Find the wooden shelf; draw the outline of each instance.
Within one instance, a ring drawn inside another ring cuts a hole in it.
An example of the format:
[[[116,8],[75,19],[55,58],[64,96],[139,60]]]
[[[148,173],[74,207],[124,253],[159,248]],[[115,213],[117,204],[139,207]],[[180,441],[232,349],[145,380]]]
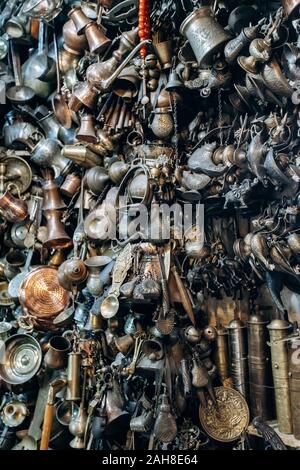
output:
[[[285,434],[281,433],[278,429],[278,426],[276,421],[268,421],[267,424],[272,427],[281,439],[286,446],[293,448],[300,448],[300,440],[296,439],[293,434]],[[249,426],[247,430],[248,434],[253,435],[259,437],[261,437],[260,433],[257,430],[254,426],[250,425]]]

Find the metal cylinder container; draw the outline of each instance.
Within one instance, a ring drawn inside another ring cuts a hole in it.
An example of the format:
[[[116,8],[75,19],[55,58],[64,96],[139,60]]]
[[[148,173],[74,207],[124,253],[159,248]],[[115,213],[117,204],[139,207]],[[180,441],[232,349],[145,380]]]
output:
[[[249,317],[247,322],[248,330],[248,357],[249,377],[250,399],[250,411],[253,418],[258,417],[262,418],[264,420],[270,419],[272,415],[273,394],[270,364],[270,351],[267,345],[268,333],[266,326],[269,323],[258,312]]]
[[[247,333],[246,326],[240,319],[234,319],[229,323],[227,327],[229,335],[229,346],[230,368],[230,375],[232,379],[234,388],[242,394],[247,399],[249,395],[249,388],[247,348],[247,339],[246,337]]]
[[[216,328],[217,332],[216,345],[214,359],[215,363],[217,367],[220,379],[223,383],[229,376],[229,361],[228,338],[228,332],[226,328],[218,324]]]
[[[67,388],[65,400],[72,401],[80,400],[81,396],[80,389],[80,374],[81,354],[78,352],[73,352],[68,355],[67,379]]]
[[[291,408],[293,429],[293,433],[296,439],[300,439],[300,339],[299,337],[289,342],[289,348],[288,352],[289,360],[289,384],[290,392]]]
[[[231,38],[230,34],[222,28],[222,26],[216,21],[210,8],[206,6],[193,11],[182,23],[180,29],[180,34],[184,35],[188,40],[197,60],[199,66],[206,66],[210,64],[213,56],[221,46]]]
[[[274,319],[267,327],[269,331],[270,337],[271,357],[273,378],[274,382],[276,411],[279,431],[285,434],[292,434],[293,431],[292,426],[291,404],[289,390],[288,365],[288,343],[283,339],[290,333],[291,325],[284,320],[278,319]]]

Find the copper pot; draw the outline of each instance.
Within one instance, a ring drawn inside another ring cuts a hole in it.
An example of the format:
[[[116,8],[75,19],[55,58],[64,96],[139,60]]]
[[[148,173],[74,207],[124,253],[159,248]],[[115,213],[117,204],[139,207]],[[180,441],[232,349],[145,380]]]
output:
[[[77,34],[75,25],[72,19],[70,19],[64,24],[62,32],[64,43],[63,48],[72,54],[76,55],[81,56],[84,51],[88,46],[87,38],[84,34],[80,35]]]
[[[69,303],[70,295],[68,291],[67,291],[59,285],[57,271],[55,268],[47,266],[41,266],[31,270],[24,280],[20,288],[20,294],[19,298],[22,306],[28,309],[29,312],[40,319],[47,319],[56,316],[64,310],[65,310]]]
[[[28,208],[26,202],[20,199],[13,196],[9,190],[5,190],[7,191],[0,197],[0,209],[2,214],[5,219],[11,222],[15,223],[24,221],[28,214]]]

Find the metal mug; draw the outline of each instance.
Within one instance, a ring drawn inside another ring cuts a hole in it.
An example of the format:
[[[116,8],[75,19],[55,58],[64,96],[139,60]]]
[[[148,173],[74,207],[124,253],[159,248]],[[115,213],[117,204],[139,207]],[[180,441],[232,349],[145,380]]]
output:
[[[50,369],[61,369],[67,366],[68,360],[68,353],[70,349],[70,342],[65,338],[61,336],[53,336],[49,342],[49,348],[45,355],[44,360],[45,365]]]

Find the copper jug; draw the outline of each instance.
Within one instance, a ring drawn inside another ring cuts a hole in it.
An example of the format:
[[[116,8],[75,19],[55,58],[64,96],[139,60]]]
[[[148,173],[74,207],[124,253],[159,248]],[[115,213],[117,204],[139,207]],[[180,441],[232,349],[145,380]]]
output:
[[[85,35],[78,35],[76,29],[75,25],[72,19],[69,19],[64,25],[62,30],[63,40],[64,41],[63,45],[64,49],[73,54],[80,56],[83,52],[88,46],[87,40]]]
[[[92,22],[87,25],[85,29],[85,33],[88,43],[90,52],[96,54],[100,54],[111,44],[111,40],[106,37],[101,27],[101,26],[94,22]]]
[[[87,25],[93,21],[85,15],[80,6],[75,6],[69,11],[68,15],[74,23],[76,30],[77,34],[80,35],[84,34],[84,31]]]
[[[58,249],[67,248],[71,247],[73,244],[72,239],[67,234],[64,229],[64,226],[61,220],[62,214],[60,210],[51,209],[53,210],[45,210],[44,214],[47,221],[47,238],[44,242],[44,246],[48,248]]]
[[[7,189],[4,194],[0,198],[0,209],[3,217],[10,222],[16,223],[24,221],[28,215],[28,208],[26,203],[24,200],[14,197],[11,192]]]
[[[81,122],[80,127],[76,135],[77,140],[86,142],[95,143],[97,142],[97,137],[95,131],[93,116],[92,114],[85,114],[81,116]]]
[[[42,210],[53,210],[64,209],[66,206],[61,197],[58,187],[55,182],[51,171],[44,171],[45,179],[45,183],[43,189],[43,195],[44,197]]]
[[[97,103],[98,93],[96,89],[87,82],[78,82],[75,89],[74,89],[68,104],[70,110],[75,112],[79,111],[82,106],[84,106],[90,109],[94,109]]]
[[[67,366],[68,358],[68,353],[70,349],[70,342],[65,338],[61,336],[53,336],[49,342],[49,348],[44,357],[44,362],[47,367],[51,369],[61,369]]]

